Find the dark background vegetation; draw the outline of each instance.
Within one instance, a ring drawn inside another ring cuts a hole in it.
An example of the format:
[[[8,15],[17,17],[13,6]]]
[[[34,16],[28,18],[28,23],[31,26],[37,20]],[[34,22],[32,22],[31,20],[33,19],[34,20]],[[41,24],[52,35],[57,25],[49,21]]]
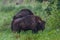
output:
[[[60,40],[60,0],[0,0],[0,40]],[[19,35],[16,33],[14,33],[12,32],[10,26],[11,28],[11,24],[12,18],[16,13],[22,9],[24,8],[28,8],[29,9],[33,11],[31,12],[35,13],[33,14],[38,16],[41,17],[45,22],[46,20],[45,29],[42,33],[40,30],[37,34],[32,34],[32,32],[30,31],[24,32],[22,31]]]

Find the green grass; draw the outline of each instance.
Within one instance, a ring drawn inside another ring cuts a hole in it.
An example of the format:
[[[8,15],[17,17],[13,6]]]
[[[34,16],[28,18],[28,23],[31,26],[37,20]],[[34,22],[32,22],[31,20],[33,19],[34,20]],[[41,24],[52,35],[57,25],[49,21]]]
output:
[[[10,6],[5,7],[7,6],[3,7],[5,6],[1,7],[3,6],[0,7],[1,9],[0,10],[2,9],[2,11],[0,11],[0,35],[0,40],[60,40],[60,28],[54,28],[55,24],[58,23],[60,22],[58,21],[55,20],[56,17],[53,16],[57,14],[54,14],[57,12],[53,11],[56,12],[49,16],[48,16],[46,12],[43,10],[48,6],[47,3],[41,3],[43,4],[39,3],[32,3],[34,4],[30,3],[32,4],[25,4],[17,6],[11,7],[13,9],[10,9]],[[44,32],[40,31],[37,33],[35,34],[31,32],[33,31],[26,31],[28,32],[21,31],[21,33],[20,34],[14,33],[11,31],[11,23],[12,19],[16,12],[17,14],[18,10],[22,9],[23,8],[28,8],[32,10],[34,14],[40,17],[44,20],[46,21],[45,30],[43,31]],[[42,5],[42,9],[41,7]],[[56,21],[56,23],[54,22]],[[54,23],[54,27],[53,25]],[[57,17],[57,19],[58,19],[58,18]],[[47,19],[48,20],[46,20],[46,19]],[[52,22],[53,22],[53,23],[52,24]],[[60,26],[59,25],[59,27],[60,27]]]
[[[39,31],[37,34],[33,34],[31,31],[23,32],[23,30],[20,34],[14,33],[12,32],[10,26],[12,25],[10,25],[12,18],[15,13],[16,12],[12,11],[10,12],[6,12],[8,13],[2,12],[0,12],[0,40],[60,40],[60,29],[55,29],[51,30],[50,28],[50,31],[48,27],[46,27],[46,28],[43,32]]]
[[[48,32],[47,30],[43,32],[38,31],[40,32],[36,34],[32,34],[31,31],[27,31],[26,33],[22,32],[20,34],[14,33],[10,32],[12,31],[7,30],[6,31],[0,32],[0,40],[60,40],[60,31],[53,30]]]

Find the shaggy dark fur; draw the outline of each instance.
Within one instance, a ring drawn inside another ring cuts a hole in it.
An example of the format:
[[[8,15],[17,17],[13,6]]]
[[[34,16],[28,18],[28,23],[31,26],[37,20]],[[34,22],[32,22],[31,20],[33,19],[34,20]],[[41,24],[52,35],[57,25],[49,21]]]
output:
[[[11,25],[11,27],[15,19],[21,18],[26,16],[29,15],[33,15],[32,11],[28,9],[24,9],[20,10],[16,15],[14,15]]]
[[[38,30],[44,30],[45,26],[45,21],[42,21],[41,18],[37,17],[39,16],[28,15],[27,16],[20,18],[16,18],[18,19],[12,20],[14,21],[11,27],[12,31],[16,32],[20,32],[22,30],[27,31],[28,30],[32,30],[33,34],[34,33],[38,32]]]
[[[28,9],[23,9],[21,10],[12,18],[15,19],[27,16],[28,15],[33,15],[32,11]]]

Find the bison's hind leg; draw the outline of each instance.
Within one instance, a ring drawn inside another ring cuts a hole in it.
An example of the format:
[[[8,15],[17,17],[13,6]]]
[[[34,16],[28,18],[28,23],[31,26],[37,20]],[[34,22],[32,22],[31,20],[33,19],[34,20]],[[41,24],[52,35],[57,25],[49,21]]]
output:
[[[20,28],[16,26],[13,31],[18,32],[16,33],[20,33],[21,32],[21,28]]]

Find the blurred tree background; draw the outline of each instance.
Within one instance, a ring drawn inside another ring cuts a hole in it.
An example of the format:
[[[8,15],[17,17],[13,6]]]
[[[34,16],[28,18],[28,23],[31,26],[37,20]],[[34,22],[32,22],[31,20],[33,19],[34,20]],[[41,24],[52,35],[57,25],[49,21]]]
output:
[[[30,31],[24,34],[24,32],[21,32],[20,35],[22,37],[18,38],[18,40],[60,40],[60,0],[0,0],[0,37],[1,39],[0,40],[17,40],[17,38],[14,37],[16,37],[14,33],[12,33],[10,28],[11,26],[11,22],[14,15],[19,11],[24,8],[28,8],[29,9],[33,11],[31,12],[35,13],[33,14],[39,16],[40,17],[45,21],[46,21],[45,29],[44,32],[40,32],[40,30],[38,34],[33,34],[33,37],[32,34],[31,35]],[[7,36],[8,36],[8,37],[7,38]],[[26,36],[26,37],[25,38],[25,36]],[[13,37],[13,38],[12,39],[12,37]]]

